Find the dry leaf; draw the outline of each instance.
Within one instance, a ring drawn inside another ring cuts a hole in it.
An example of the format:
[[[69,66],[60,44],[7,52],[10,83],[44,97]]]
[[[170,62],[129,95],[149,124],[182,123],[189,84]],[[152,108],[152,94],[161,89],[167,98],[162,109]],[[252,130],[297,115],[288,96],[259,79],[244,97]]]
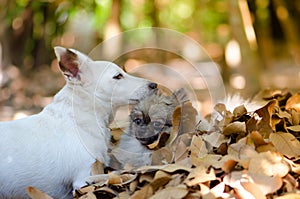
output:
[[[154,192],[161,187],[165,185],[172,179],[171,175],[163,171],[160,171],[160,170],[156,172],[153,180],[150,184],[152,187]]]
[[[94,164],[92,165],[91,174],[94,175],[100,174],[104,174],[104,164],[101,162],[97,160],[96,160]]]
[[[300,95],[296,93],[296,94],[293,95],[287,100],[285,108],[288,110],[289,109],[294,109],[298,112],[300,112]]]
[[[246,124],[244,122],[240,122],[236,121],[236,122],[231,123],[224,128],[223,130],[223,134],[226,136],[228,136],[234,134],[239,134],[237,135],[243,134],[241,135],[246,135]]]
[[[168,139],[169,139],[170,135],[170,133],[165,132],[161,132],[163,133],[160,133],[158,139],[152,143],[146,146],[150,149],[153,150],[158,149],[165,146]]]
[[[97,199],[97,198],[93,192],[87,192],[86,194],[78,198],[81,199]]]
[[[249,159],[257,155],[257,153],[255,150],[254,146],[251,146],[247,144],[247,138],[243,138],[236,143],[232,144],[228,147],[228,156],[229,156],[234,160],[238,162],[243,163],[243,165],[246,169]]]
[[[27,194],[31,197],[29,198],[36,199],[54,199],[45,193],[34,187],[27,187],[26,190]]]
[[[163,171],[167,172],[172,173],[176,171],[180,170],[188,172],[190,172],[192,169],[183,165],[171,164],[169,164],[164,166],[160,169]]]
[[[117,196],[117,192],[112,189],[108,187],[99,187],[101,188],[97,188],[94,192],[95,195],[97,195],[97,197],[102,198],[106,197],[108,198],[112,198],[116,196]]]
[[[205,167],[197,167],[193,169],[187,177],[185,181],[184,181],[187,186],[191,186],[198,185],[198,184],[214,180],[216,179],[215,173],[213,169],[210,169],[208,173]]]
[[[276,132],[278,133],[274,133],[270,134],[270,140],[278,151],[289,158],[298,157],[300,156],[300,144],[298,140],[291,134],[290,133]]]
[[[300,125],[294,125],[296,126],[292,126],[286,127],[287,129],[293,132],[300,132]]]
[[[171,150],[167,147],[162,147],[164,148],[161,148],[155,151],[153,151],[152,156],[152,164],[155,165],[164,165],[172,162],[173,158],[173,154]]]
[[[289,171],[289,167],[281,156],[276,153],[267,151],[269,152],[264,152],[260,153],[255,156],[252,157],[249,163],[249,167],[248,169],[249,173],[264,174],[262,175],[273,176],[278,176],[282,177],[286,175]]]
[[[190,149],[192,161],[193,161],[193,158],[201,158],[207,155],[208,152],[204,141],[203,141],[201,137],[194,135],[192,138],[192,143],[191,141]]]
[[[275,192],[280,189],[283,183],[282,178],[278,176],[268,176],[264,175],[256,174],[249,173],[248,175],[250,176],[252,180],[264,195],[270,194]],[[244,186],[243,183],[242,186]]]
[[[267,144],[261,135],[258,131],[252,131],[249,135],[249,137],[253,140],[255,147],[259,147],[259,146]]]
[[[193,158],[192,160],[192,164],[195,166],[201,166],[207,168],[211,167],[212,166],[217,169],[221,168],[223,164],[226,160],[223,159],[221,155],[212,154],[208,154],[202,158]]]
[[[204,134],[201,136],[203,139],[204,140],[212,146],[214,147],[218,147],[222,144],[224,143],[228,143],[229,142],[229,138],[227,138],[222,134],[217,132],[213,132],[209,134]]]
[[[236,198],[251,199],[255,199],[253,195],[249,192],[241,185],[241,183],[242,179],[245,183],[246,180],[247,182],[249,177],[246,172],[240,171],[235,171],[228,174],[224,177],[223,182],[227,185],[233,188],[238,196],[234,197]]]
[[[292,119],[291,117],[292,121],[292,125],[299,125],[300,121],[300,113],[295,111],[296,110],[291,110]]]
[[[127,173],[123,173],[125,174],[121,174],[120,176],[122,184],[123,185],[130,183],[133,181],[137,178],[137,173],[133,174]]]
[[[130,196],[128,192],[126,191],[124,191],[120,193],[119,192],[118,196],[117,196],[112,199],[126,199],[130,198]]]
[[[247,121],[246,126],[248,132],[257,131],[261,134],[262,134],[263,138],[268,138],[270,133],[274,132],[273,131],[272,124],[272,113],[274,108],[276,104],[276,102],[277,101],[273,100],[271,101],[263,107],[255,111],[253,116]]]
[[[179,199],[183,198],[187,195],[189,191],[187,190],[186,186],[182,185],[181,186],[173,187],[167,187],[164,189],[158,191],[152,196],[148,199]]]
[[[247,114],[247,110],[244,105],[241,105],[237,107],[233,110],[234,118],[234,120],[237,120],[246,114]]]
[[[83,195],[89,192],[91,192],[95,191],[95,186],[85,186],[77,190],[76,191],[76,195],[82,196]]]
[[[300,199],[300,194],[292,193],[288,194],[286,194],[282,196],[276,197],[276,199]]]
[[[275,152],[277,151],[273,144],[270,142],[268,143],[266,142],[258,131],[253,131],[247,136],[254,142],[255,148],[256,146],[256,151],[260,153],[261,152],[271,151]]]
[[[222,169],[225,173],[229,173],[229,172],[233,171],[234,167],[236,166],[238,162],[235,161],[231,159],[229,160],[228,160],[223,164]]]
[[[266,199],[265,195],[262,192],[256,184],[248,181],[246,182],[240,181],[242,182],[240,182],[244,189],[250,193],[252,194],[255,199]]]

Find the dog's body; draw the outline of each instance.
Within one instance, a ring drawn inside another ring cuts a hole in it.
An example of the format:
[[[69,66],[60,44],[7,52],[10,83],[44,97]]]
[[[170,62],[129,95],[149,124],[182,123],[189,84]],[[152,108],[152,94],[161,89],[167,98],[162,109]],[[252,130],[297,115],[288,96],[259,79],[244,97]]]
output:
[[[70,50],[56,46],[55,51],[59,62],[60,68],[66,77],[67,83],[63,89],[56,94],[52,103],[45,107],[43,111],[36,115],[14,121],[0,123],[0,149],[2,157],[0,163],[0,199],[15,198],[28,198],[25,189],[29,186],[33,186],[45,192],[54,198],[60,199],[67,198],[72,198],[72,190],[85,185],[85,178],[90,175],[91,167],[96,159],[105,164],[109,162],[107,151],[110,138],[110,133],[108,126],[111,121],[118,106],[137,101],[152,90],[156,88],[156,84],[143,79],[130,76],[113,63],[107,62],[93,61],[78,51]]]
[[[122,135],[118,145],[112,152],[113,156],[121,163],[121,167],[126,164],[137,167],[147,165],[151,165],[151,156],[153,151],[147,148],[147,146],[157,140],[159,136],[159,134],[163,132],[170,133],[172,126],[172,115],[175,108],[183,102],[187,100],[187,96],[185,91],[183,89],[179,89],[170,96],[166,96],[161,94],[154,93],[146,98],[141,100],[138,104],[135,105],[130,114],[130,124],[129,126]]]

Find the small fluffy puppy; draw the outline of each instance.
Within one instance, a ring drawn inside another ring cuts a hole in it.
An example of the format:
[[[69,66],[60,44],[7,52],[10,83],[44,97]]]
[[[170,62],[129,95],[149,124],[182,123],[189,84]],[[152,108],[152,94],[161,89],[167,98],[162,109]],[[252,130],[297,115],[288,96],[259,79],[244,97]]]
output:
[[[128,128],[124,131],[120,139],[118,146],[114,150],[113,148],[112,154],[121,165],[117,165],[121,168],[126,164],[137,167],[151,164],[151,158],[152,150],[148,149],[147,146],[157,140],[161,132],[171,132],[172,126],[172,115],[175,108],[182,103],[187,100],[187,95],[184,89],[179,89],[169,96],[154,93],[141,100],[141,101],[134,106],[130,114],[130,124]],[[111,166],[114,168],[115,166]]]

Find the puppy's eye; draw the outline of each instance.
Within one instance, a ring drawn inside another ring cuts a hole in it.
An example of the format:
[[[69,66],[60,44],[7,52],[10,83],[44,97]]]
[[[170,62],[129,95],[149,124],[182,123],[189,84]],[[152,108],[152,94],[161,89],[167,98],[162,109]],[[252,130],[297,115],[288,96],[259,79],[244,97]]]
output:
[[[113,77],[113,79],[117,79],[118,80],[123,78],[124,76],[120,73],[116,75]]]
[[[133,120],[134,123],[138,125],[140,125],[142,122],[143,121],[139,118],[137,118]]]
[[[153,122],[153,125],[154,129],[159,130],[162,128],[163,124],[160,122],[157,121]]]

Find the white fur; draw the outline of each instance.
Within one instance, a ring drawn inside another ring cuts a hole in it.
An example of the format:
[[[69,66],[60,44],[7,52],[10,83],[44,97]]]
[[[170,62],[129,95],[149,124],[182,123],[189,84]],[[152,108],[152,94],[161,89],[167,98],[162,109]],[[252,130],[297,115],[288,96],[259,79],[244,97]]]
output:
[[[38,114],[19,120],[0,123],[0,149],[1,153],[0,170],[0,199],[15,198],[28,198],[25,189],[28,186],[33,186],[45,192],[56,199],[72,198],[72,190],[85,185],[85,178],[90,175],[90,170],[92,165],[96,159],[105,164],[108,164],[109,160],[107,152],[110,136],[110,132],[107,127],[111,121],[118,106],[127,104],[130,99],[136,100],[147,94],[151,90],[149,87],[149,81],[131,76],[127,74],[116,65],[109,62],[93,61],[83,54],[75,50],[70,51],[78,55],[74,63],[78,63],[79,71],[76,76],[70,76],[71,72],[65,71],[67,83],[56,95],[52,103],[47,106]],[[66,48],[56,47],[55,52],[59,61],[66,52]],[[118,74],[122,74],[124,78],[118,79],[112,78]]]

